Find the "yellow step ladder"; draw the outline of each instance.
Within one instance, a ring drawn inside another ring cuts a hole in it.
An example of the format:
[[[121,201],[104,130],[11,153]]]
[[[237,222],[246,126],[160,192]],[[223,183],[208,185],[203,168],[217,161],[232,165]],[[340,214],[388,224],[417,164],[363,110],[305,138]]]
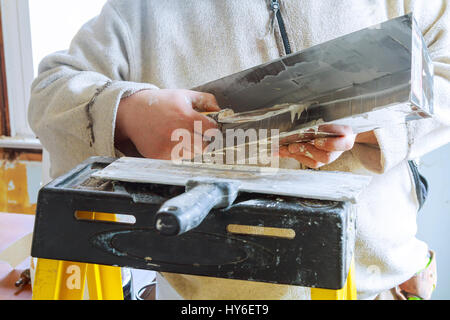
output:
[[[121,272],[120,267],[65,261],[62,261],[39,258],[37,261],[35,277],[33,288],[33,300],[81,300],[85,298],[85,285],[87,282],[89,297],[92,300],[123,300],[123,294]],[[342,289],[334,290],[311,288],[311,300],[356,300],[356,289],[353,271],[355,266],[352,262],[346,284]],[[83,219],[116,220],[111,214],[105,214],[93,212],[78,212],[78,216],[83,215]]]
[[[356,284],[354,280],[354,262],[352,261],[346,283],[342,289],[336,290],[321,289],[315,288],[311,288],[311,300],[357,300]]]
[[[33,300],[81,300],[84,298],[86,282],[88,289],[89,299],[94,300],[123,300],[123,293],[121,271],[120,267],[66,261],[62,261],[39,258],[37,262],[32,296]],[[115,221],[116,219],[114,215],[95,212],[82,212],[78,211],[76,215],[80,218],[92,220]]]
[[[33,287],[33,300],[83,300],[85,291],[85,283],[88,287],[89,299],[94,300],[123,300],[123,293],[120,267],[114,267],[101,265],[44,259],[39,258],[37,263],[35,279]]]

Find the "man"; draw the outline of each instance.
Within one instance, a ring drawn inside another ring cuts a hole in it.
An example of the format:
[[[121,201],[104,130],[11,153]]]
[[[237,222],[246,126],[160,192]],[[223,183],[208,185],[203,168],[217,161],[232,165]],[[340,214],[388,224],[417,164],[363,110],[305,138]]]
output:
[[[410,124],[381,129],[355,137],[347,127],[332,127],[329,131],[337,131],[342,137],[302,145],[294,144],[280,150],[280,156],[293,158],[308,167],[373,175],[373,181],[362,197],[358,210],[356,249],[356,279],[359,297],[363,299],[373,299],[380,293],[402,284],[427,265],[430,259],[427,245],[415,238],[417,203],[414,183],[406,160],[415,158],[448,142],[450,136],[448,107],[450,70],[448,49],[450,43],[447,24],[450,19],[449,1],[351,0],[336,1],[326,0],[279,0],[283,24],[276,23],[274,2],[265,0],[233,1],[138,0],[134,1],[110,0],[99,16],[84,25],[72,42],[68,51],[55,53],[44,59],[39,68],[40,74],[33,84],[29,115],[31,125],[51,155],[51,176],[57,176],[92,155],[119,156],[123,154],[168,159],[174,143],[170,139],[173,129],[184,128],[193,131],[193,120],[202,121],[203,129],[214,128],[214,122],[196,111],[215,111],[219,109],[212,95],[185,90],[201,84],[277,58],[290,50],[294,52],[413,11],[425,36],[435,68],[435,104],[438,110],[436,119],[416,121]],[[161,281],[167,280],[181,298],[206,299],[293,299],[303,297],[306,290],[296,287],[180,275],[166,274]],[[175,297],[161,292],[160,298]]]

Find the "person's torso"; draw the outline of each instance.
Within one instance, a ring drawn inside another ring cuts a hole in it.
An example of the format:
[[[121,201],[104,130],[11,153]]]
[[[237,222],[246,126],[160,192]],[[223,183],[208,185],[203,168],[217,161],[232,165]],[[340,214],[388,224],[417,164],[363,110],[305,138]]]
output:
[[[272,13],[269,0],[190,1],[182,0],[153,1],[147,0],[134,1],[132,6],[129,1],[120,1],[114,0],[114,4],[124,20],[129,26],[136,59],[132,64],[136,66],[132,81],[148,82],[163,88],[190,88],[277,58],[285,54],[276,18],[271,29]],[[373,0],[279,0],[289,42],[293,52],[301,50],[381,22],[401,13],[395,4],[399,1]]]
[[[199,85],[275,59],[285,54],[278,24],[276,18],[271,30],[272,14],[269,0],[188,1],[180,0],[152,1],[148,0],[133,1],[133,6],[129,1],[113,0],[114,4],[124,20],[129,26],[129,32],[135,51],[130,78],[125,80],[151,83],[161,88],[192,88]],[[404,14],[400,1],[378,0],[278,0],[281,4],[281,11],[292,52],[304,49]],[[229,299],[237,296],[244,299],[252,298],[258,293],[262,297],[279,299],[288,298],[298,298],[304,295],[304,290],[298,287],[265,285],[256,283],[248,283],[242,288],[242,282],[219,279],[166,274],[166,278],[175,289],[186,298],[198,299],[211,297]],[[322,169],[354,172],[362,174],[374,174],[364,168],[350,152],[346,152],[341,158]],[[377,180],[376,191],[383,193],[382,183]],[[401,180],[408,174],[406,167],[402,166]],[[409,182],[401,192],[407,195],[411,186]],[[378,194],[382,200],[384,194]]]

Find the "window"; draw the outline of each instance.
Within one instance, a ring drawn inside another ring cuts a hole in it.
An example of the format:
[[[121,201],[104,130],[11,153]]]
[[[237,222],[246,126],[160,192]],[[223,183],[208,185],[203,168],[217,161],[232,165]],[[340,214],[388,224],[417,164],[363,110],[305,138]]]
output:
[[[73,37],[83,24],[100,13],[101,9],[107,0],[29,0],[30,21],[33,55],[34,75],[37,75],[37,71],[39,63],[45,56],[51,53],[68,48]]]
[[[31,44],[29,34],[29,23],[27,1],[21,0],[12,1],[6,0],[0,0],[1,7],[3,42],[7,95],[9,118],[4,120],[9,123],[9,135],[14,138],[21,137],[21,141],[15,140],[2,139],[1,147],[10,147],[10,143],[14,143],[13,147],[18,147],[17,142],[20,146],[25,139],[31,145],[34,136],[26,120],[26,115],[29,96],[29,87],[33,78],[32,68],[31,51]]]
[[[28,124],[27,117],[27,111],[30,94],[30,86],[37,73],[39,62],[50,53],[68,48],[73,37],[83,24],[100,13],[102,6],[107,2],[105,0],[0,0],[3,35],[3,42],[8,106],[6,111],[9,112],[9,133],[12,139],[0,139],[0,147],[13,148],[36,149],[42,148]]]

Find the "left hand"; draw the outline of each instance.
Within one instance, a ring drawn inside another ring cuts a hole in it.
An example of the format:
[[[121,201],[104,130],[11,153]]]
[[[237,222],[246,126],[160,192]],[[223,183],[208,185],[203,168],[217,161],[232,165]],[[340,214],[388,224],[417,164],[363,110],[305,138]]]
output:
[[[318,168],[331,163],[340,157],[342,153],[352,149],[355,142],[356,135],[352,131],[351,127],[347,126],[335,125],[332,124],[319,126],[319,132],[325,132],[332,133],[340,137],[318,138],[306,143],[293,143],[286,146],[280,146],[279,157],[293,158],[309,168]]]

